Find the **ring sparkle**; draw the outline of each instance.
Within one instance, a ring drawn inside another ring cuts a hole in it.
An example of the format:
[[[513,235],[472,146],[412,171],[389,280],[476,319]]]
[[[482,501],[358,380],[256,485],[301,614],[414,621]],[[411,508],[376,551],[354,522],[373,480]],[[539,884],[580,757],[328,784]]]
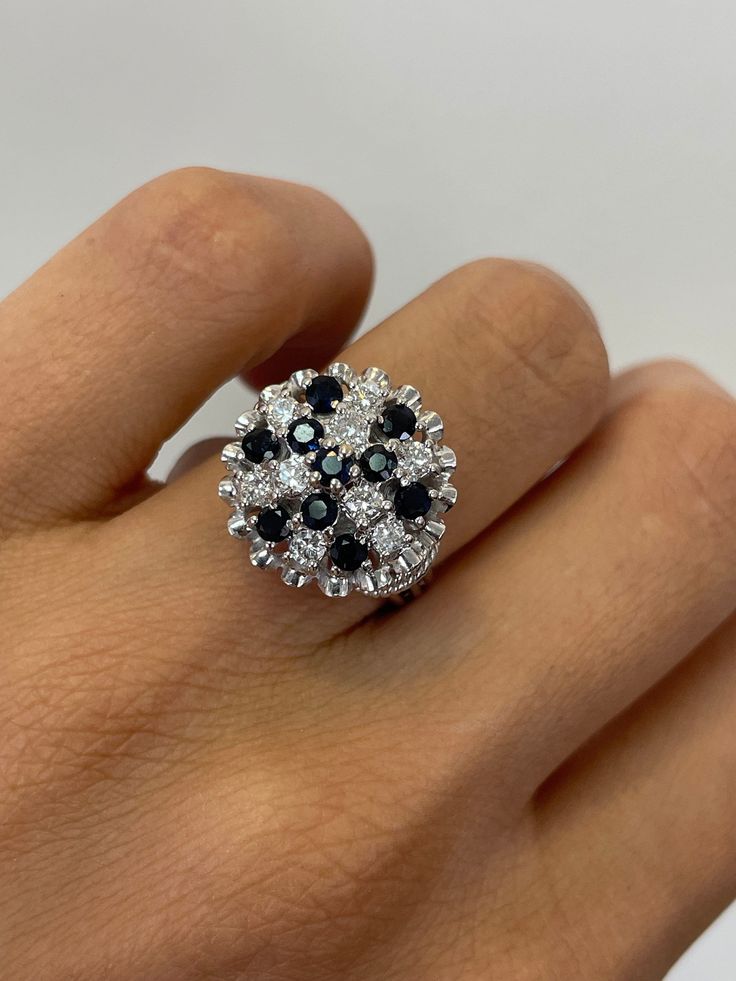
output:
[[[236,439],[226,445],[221,455],[229,473],[220,483],[219,496],[233,509],[227,524],[230,535],[250,543],[250,561],[256,567],[278,570],[285,584],[300,588],[314,581],[330,597],[345,596],[354,590],[378,598],[404,593],[425,578],[437,555],[445,524],[445,514],[456,502],[457,492],[451,481],[456,465],[455,453],[443,443],[443,422],[436,412],[424,410],[420,391],[409,385],[393,386],[387,373],[371,366],[359,374],[343,362],[334,362],[321,374],[312,369],[297,371],[285,383],[264,388],[253,409],[240,416],[235,425]]]

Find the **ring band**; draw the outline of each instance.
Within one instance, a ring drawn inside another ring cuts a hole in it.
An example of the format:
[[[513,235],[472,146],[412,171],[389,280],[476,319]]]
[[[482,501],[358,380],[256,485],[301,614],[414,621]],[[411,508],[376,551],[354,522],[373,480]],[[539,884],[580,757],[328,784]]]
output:
[[[409,384],[394,388],[387,373],[372,366],[359,375],[344,362],[331,363],[323,375],[312,369],[298,370],[283,384],[267,386],[261,393],[253,409],[240,416],[235,424],[236,440],[226,445],[221,456],[229,472],[219,485],[219,496],[233,508],[227,527],[231,536],[251,542],[250,559],[255,567],[278,569],[285,584],[299,588],[315,580],[327,596],[347,596],[353,589],[375,598],[408,595],[429,574],[445,530],[444,515],[457,501],[457,492],[451,481],[456,465],[455,453],[443,443],[443,422],[437,413],[423,409],[420,392]]]

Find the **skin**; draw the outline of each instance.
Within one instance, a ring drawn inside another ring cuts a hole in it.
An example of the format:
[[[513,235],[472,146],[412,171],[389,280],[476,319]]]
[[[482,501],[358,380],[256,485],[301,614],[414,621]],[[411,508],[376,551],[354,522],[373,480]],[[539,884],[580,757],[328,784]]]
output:
[[[315,590],[291,591],[248,565],[243,545],[229,539],[216,489],[223,467],[208,447],[189,454],[166,487],[149,483],[144,473],[158,447],[216,387],[241,369],[259,385],[325,362],[343,349],[365,303],[371,280],[370,250],[359,230],[337,205],[313,190],[197,168],[166,175],[130,195],[0,305],[0,584],[0,976],[9,981],[368,981],[544,981],[657,980],[736,893],[736,618],[736,408],[732,399],[692,366],[649,364],[609,381],[605,351],[590,311],[573,289],[542,267],[487,259],[456,269],[341,355],[358,369],[374,363],[423,390],[445,419],[447,440],[458,453],[460,504],[450,517],[436,582],[419,601],[390,615],[364,596],[329,601]]]

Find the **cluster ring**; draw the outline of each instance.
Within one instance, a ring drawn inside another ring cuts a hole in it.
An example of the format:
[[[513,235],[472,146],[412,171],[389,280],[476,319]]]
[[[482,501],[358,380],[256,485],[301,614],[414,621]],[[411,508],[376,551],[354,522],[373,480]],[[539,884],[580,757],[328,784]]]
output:
[[[445,526],[444,515],[457,501],[457,492],[451,481],[456,465],[455,453],[443,443],[443,423],[438,413],[424,409],[420,392],[409,384],[393,387],[387,372],[371,366],[359,374],[343,362],[335,362],[321,374],[312,368],[296,371],[284,384],[270,385],[261,392],[253,409],[240,416],[235,425],[236,438],[225,446],[221,457],[229,472],[219,485],[219,495],[232,508],[227,527],[231,536],[250,542],[250,560],[255,567],[279,570],[284,583],[298,588],[315,581],[327,596],[345,596],[354,590],[377,598],[405,594],[426,577],[436,557]]]

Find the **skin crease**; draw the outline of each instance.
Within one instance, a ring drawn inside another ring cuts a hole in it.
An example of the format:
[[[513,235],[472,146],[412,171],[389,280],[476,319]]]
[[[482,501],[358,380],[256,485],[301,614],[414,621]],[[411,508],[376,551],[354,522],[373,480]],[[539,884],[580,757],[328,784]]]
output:
[[[416,604],[390,614],[365,597],[329,601],[313,590],[294,592],[249,566],[242,545],[228,539],[216,487],[223,467],[210,452],[192,451],[163,488],[143,476],[157,448],[217,386],[240,370],[261,385],[338,354],[359,317],[371,283],[370,251],[360,231],[335,203],[308,188],[200,169],[167,174],[132,194],[0,304],[0,538],[0,978],[4,981],[476,981],[656,981],[736,893],[736,754],[733,728],[736,704],[736,409],[731,398],[694,368],[672,362],[643,366],[609,382],[605,352],[589,308],[567,284],[540,266],[486,259],[455,270],[340,355],[359,369],[373,363],[419,387],[445,420],[447,441],[458,451],[460,504],[450,516],[436,583]]]

